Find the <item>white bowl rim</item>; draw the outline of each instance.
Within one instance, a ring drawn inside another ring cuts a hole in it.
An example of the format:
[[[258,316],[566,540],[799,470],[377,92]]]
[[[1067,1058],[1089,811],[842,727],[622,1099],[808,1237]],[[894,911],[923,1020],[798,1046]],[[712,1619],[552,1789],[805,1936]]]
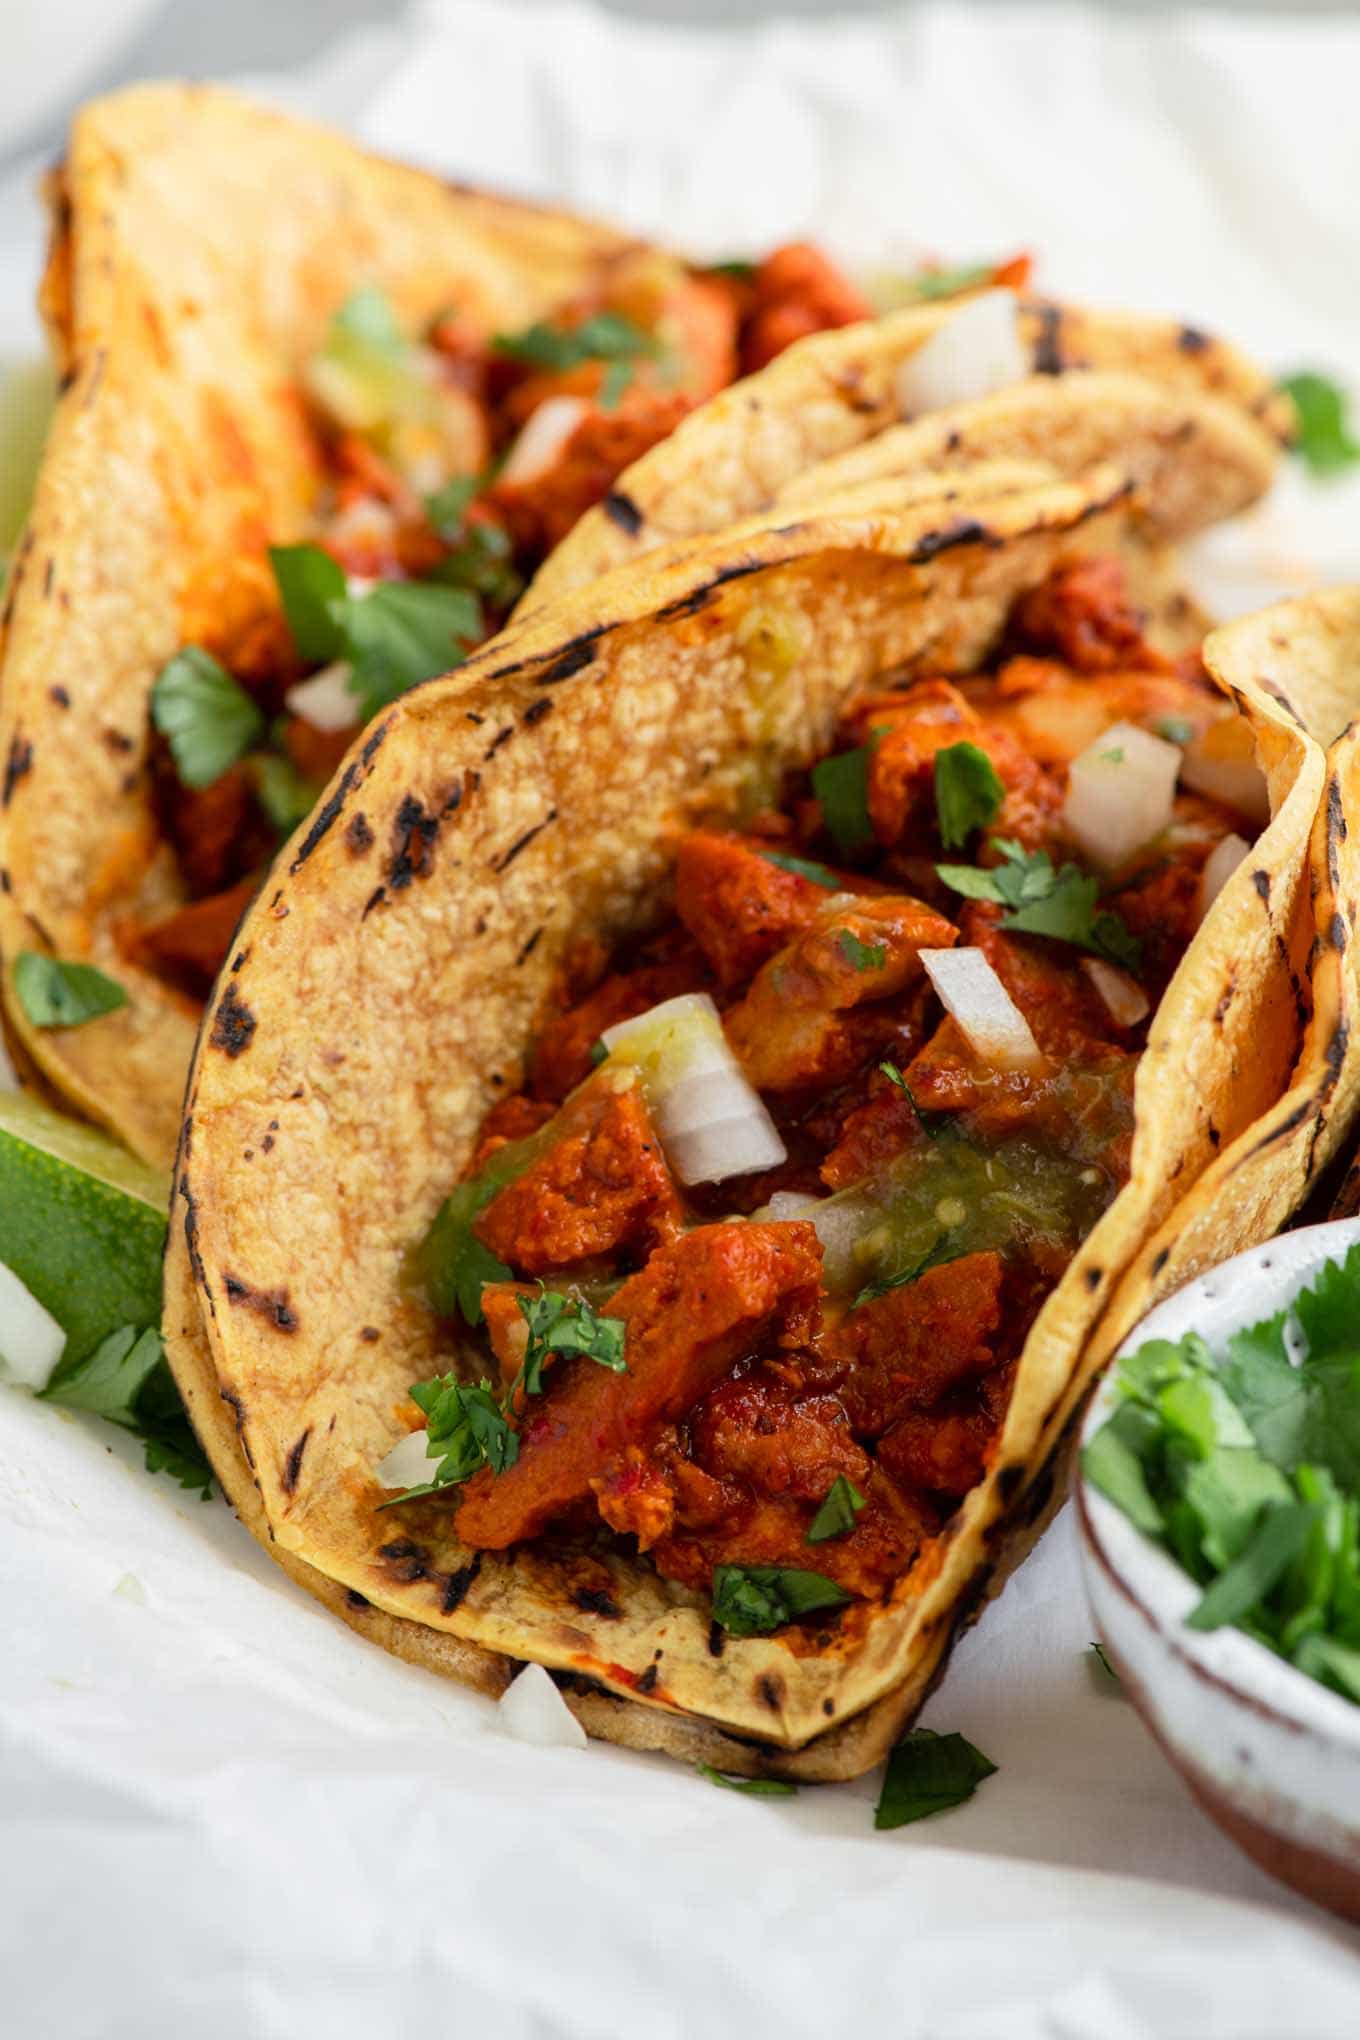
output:
[[[1230,1627],[1203,1633],[1185,1627],[1202,1591],[1170,1554],[1137,1529],[1127,1516],[1084,1478],[1078,1458],[1077,1494],[1080,1529],[1088,1564],[1095,1563],[1136,1602],[1172,1651],[1236,1701],[1360,1753],[1360,1706],[1331,1691],[1240,1630]],[[1301,1228],[1248,1250],[1200,1276],[1157,1306],[1123,1341],[1093,1398],[1080,1434],[1083,1449],[1113,1407],[1115,1374],[1120,1360],[1152,1338],[1179,1339],[1194,1329],[1217,1351],[1227,1336],[1284,1308],[1324,1264],[1360,1242],[1359,1217]]]

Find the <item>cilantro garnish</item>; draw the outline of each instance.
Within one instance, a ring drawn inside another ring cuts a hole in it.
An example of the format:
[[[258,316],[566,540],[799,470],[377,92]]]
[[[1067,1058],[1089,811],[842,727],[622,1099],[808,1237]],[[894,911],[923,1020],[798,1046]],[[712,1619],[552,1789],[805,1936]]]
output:
[[[524,1358],[506,1401],[513,1410],[521,1392],[526,1396],[541,1392],[543,1367],[550,1354],[582,1353],[613,1373],[627,1372],[624,1354],[626,1322],[621,1319],[597,1316],[583,1299],[569,1299],[559,1292],[542,1289],[537,1296],[518,1295],[516,1301],[529,1329]]]
[[[434,1310],[446,1318],[458,1313],[470,1327],[482,1321],[481,1292],[486,1283],[511,1280],[511,1270],[477,1239],[472,1228],[482,1210],[523,1165],[505,1167],[508,1150],[501,1149],[478,1175],[455,1187],[436,1216],[419,1252],[420,1265]]]
[[[181,650],[161,669],[151,693],[151,718],[156,729],[167,739],[180,780],[187,788],[202,789],[214,783],[260,739],[265,727],[264,714],[243,687],[204,649],[191,645]]]
[[[941,1126],[948,1123],[949,1115],[935,1112],[928,1113],[923,1111],[900,1068],[893,1062],[886,1060],[878,1062],[878,1070],[906,1097],[920,1129],[931,1139],[937,1138]]]
[[[847,1591],[817,1572],[774,1566],[718,1565],[713,1580],[713,1615],[718,1624],[736,1636],[766,1635],[803,1615],[844,1605],[852,1598]]]
[[[1231,1336],[1217,1360],[1199,1336],[1147,1342],[1123,1362],[1117,1379],[1121,1401],[1083,1453],[1084,1475],[1146,1534],[1162,1541],[1204,1591],[1187,1624],[1203,1631],[1234,1623],[1322,1683],[1360,1702],[1360,1319],[1360,1246],[1329,1264],[1287,1311]],[[1305,1349],[1297,1363],[1291,1357],[1291,1338]]]
[[[1112,1688],[1122,1688],[1122,1681],[1114,1668],[1102,1643],[1093,1639],[1088,1646],[1087,1661],[1096,1684],[1105,1692]]]
[[[15,958],[13,973],[14,991],[31,1025],[42,1028],[74,1028],[128,1004],[124,988],[93,966],[81,963],[69,963],[31,951],[21,951]]]
[[[429,1456],[440,1461],[429,1481],[393,1497],[378,1506],[383,1509],[464,1482],[485,1465],[498,1475],[517,1462],[520,1437],[505,1415],[487,1378],[476,1385],[462,1383],[453,1372],[411,1385],[410,1396],[425,1415]]]
[[[1314,372],[1300,372],[1282,380],[1281,387],[1293,401],[1298,421],[1297,452],[1314,477],[1337,475],[1360,460],[1360,443],[1353,437],[1348,422],[1346,397],[1333,380]]]
[[[501,1400],[485,1377],[474,1387],[451,1373],[412,1385],[410,1396],[427,1417],[428,1452],[441,1462],[429,1481],[380,1503],[383,1508],[462,1483],[486,1465],[497,1476],[517,1462],[520,1437],[509,1417],[520,1397],[541,1392],[543,1368],[549,1353],[582,1353],[614,1372],[627,1372],[624,1356],[626,1321],[597,1316],[585,1302],[542,1289],[536,1297],[516,1296],[528,1328],[525,1356],[512,1385]],[[478,1242],[472,1242],[487,1261],[502,1267]],[[480,1319],[480,1280],[474,1305]]]
[[[493,352],[544,372],[565,372],[591,361],[626,362],[660,353],[655,338],[620,313],[608,311],[593,315],[571,329],[563,328],[539,321],[517,333],[496,335],[492,343]]]
[[[757,266],[754,261],[744,258],[732,258],[714,262],[706,265],[707,273],[741,282],[753,282],[756,276]]]
[[[452,541],[462,535],[467,510],[486,482],[480,473],[453,477],[425,500],[426,513],[433,527],[440,536]]]
[[[311,812],[320,791],[317,783],[304,777],[287,757],[275,752],[261,751],[250,760],[250,769],[259,803],[270,824],[285,837]]]
[[[344,658],[351,665],[351,685],[364,721],[415,684],[458,666],[484,630],[480,603],[472,589],[429,582],[384,582],[364,594],[352,595],[339,564],[319,546],[271,547],[270,557],[284,611],[300,656],[315,664]]]
[[[928,1729],[915,1729],[898,1744],[889,1757],[874,1822],[876,1830],[894,1829],[956,1806],[971,1798],[978,1785],[999,1768],[959,1733],[940,1735]]]
[[[73,1366],[59,1368],[43,1393],[44,1399],[75,1409],[93,1413],[130,1431],[144,1442],[147,1470],[165,1472],[187,1489],[198,1489],[206,1499],[212,1490],[212,1474],[185,1414],[165,1357],[159,1331],[127,1325],[111,1333],[90,1353]]]
[[[824,759],[812,769],[811,778],[813,792],[820,805],[825,825],[842,854],[851,854],[873,842],[873,830],[868,807],[868,780],[874,745],[869,744]]]
[[[697,1773],[713,1785],[752,1796],[779,1797],[796,1796],[798,1787],[790,1781],[768,1778],[749,1778],[728,1776],[703,1761],[696,1765]]]
[[[815,860],[804,859],[784,852],[761,848],[759,854],[767,861],[796,876],[801,877],[829,891],[839,891],[843,889],[841,880],[825,865]]]
[[[994,274],[994,267],[990,264],[970,264],[922,270],[911,281],[916,298],[927,302],[949,297],[988,283]]]
[[[1047,851],[1028,852],[1015,840],[993,837],[990,842],[1005,862],[992,869],[940,863],[935,871],[947,886],[969,898],[997,903],[1007,908],[1001,927],[1068,942],[1129,970],[1137,970],[1142,947],[1119,915],[1098,907],[1099,881],[1068,862],[1056,870]]]
[[[866,1497],[841,1473],[835,1480],[817,1511],[807,1532],[805,1541],[811,1545],[846,1535],[853,1530],[857,1516],[866,1505]]]
[[[887,945],[875,945],[863,943],[850,929],[840,929],[838,933],[838,945],[842,954],[857,972],[862,973],[871,970],[880,970],[885,967],[887,959]]]
[[[934,765],[934,789],[940,837],[946,848],[960,848],[974,831],[991,824],[1005,796],[1005,787],[986,753],[966,740],[944,748],[936,754]]]
[[[872,1280],[856,1295],[850,1308],[854,1309],[914,1282],[930,1269],[945,1265],[960,1257],[958,1253],[946,1250],[950,1234],[946,1230],[939,1235],[929,1250],[915,1263],[891,1276]]]

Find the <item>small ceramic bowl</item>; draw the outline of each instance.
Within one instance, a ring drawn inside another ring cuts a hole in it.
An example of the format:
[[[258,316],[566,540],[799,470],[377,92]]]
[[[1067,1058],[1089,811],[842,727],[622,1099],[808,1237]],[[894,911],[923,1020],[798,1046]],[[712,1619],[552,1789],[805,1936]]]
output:
[[[1235,1628],[1199,1634],[1184,1625],[1201,1591],[1166,1552],[1141,1534],[1121,1511],[1078,1476],[1077,1494],[1083,1569],[1095,1624],[1114,1667],[1143,1719],[1208,1815],[1267,1872],[1349,1919],[1360,1920],[1360,1707],[1329,1691]],[[1217,1353],[1228,1336],[1281,1310],[1324,1264],[1360,1241],[1360,1221],[1348,1220],[1299,1230],[1237,1257],[1195,1281],[1152,1312],[1121,1349],[1121,1357],[1150,1338],[1177,1339],[1197,1329]],[[1082,1433],[1085,1444],[1113,1408],[1113,1367],[1094,1398]]]

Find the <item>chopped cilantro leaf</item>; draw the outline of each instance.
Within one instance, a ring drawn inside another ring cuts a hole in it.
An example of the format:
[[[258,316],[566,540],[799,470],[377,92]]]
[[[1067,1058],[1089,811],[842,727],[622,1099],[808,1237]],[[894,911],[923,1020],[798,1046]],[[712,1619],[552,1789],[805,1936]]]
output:
[[[343,609],[348,598],[346,577],[338,562],[322,548],[309,543],[270,548],[270,561],[285,616],[299,656],[308,663],[323,664],[345,656]]]
[[[843,889],[841,880],[825,864],[775,850],[762,848],[758,852],[767,861],[826,890],[839,891]]]
[[[128,1004],[124,988],[93,966],[81,963],[69,963],[31,951],[20,951],[14,960],[13,973],[14,991],[30,1024],[40,1028],[74,1028]]]
[[[511,1280],[511,1270],[477,1239],[472,1229],[477,1217],[496,1194],[518,1171],[497,1169],[508,1151],[502,1148],[478,1175],[455,1187],[439,1211],[420,1250],[419,1260],[433,1308],[443,1317],[459,1314],[470,1327],[482,1321],[481,1290],[487,1283]]]
[[[44,1398],[69,1408],[90,1412],[122,1427],[142,1439],[148,1471],[164,1471],[187,1489],[200,1491],[205,1499],[212,1491],[212,1474],[185,1414],[165,1357],[159,1331],[127,1325],[111,1333],[88,1355],[73,1366],[61,1366],[43,1393]]]
[[[441,537],[452,540],[462,535],[467,510],[485,483],[481,474],[454,476],[437,491],[426,498],[425,506],[430,522]]]
[[[513,1410],[521,1392],[526,1396],[541,1392],[543,1368],[549,1354],[582,1353],[613,1373],[628,1371],[624,1355],[626,1324],[622,1319],[597,1316],[583,1299],[570,1299],[555,1291],[541,1290],[537,1297],[517,1296],[517,1302],[528,1328],[524,1359],[506,1400]]]
[[[303,776],[289,758],[278,753],[261,751],[250,760],[250,770],[254,780],[257,799],[269,822],[282,835],[287,836],[310,813],[320,792],[319,785]]]
[[[440,1461],[429,1481],[379,1504],[384,1508],[464,1482],[485,1465],[498,1475],[517,1462],[519,1435],[508,1421],[486,1378],[476,1385],[464,1383],[451,1373],[413,1384],[409,1394],[425,1416],[429,1456]]]
[[[887,949],[885,945],[864,944],[850,929],[843,929],[838,932],[838,945],[842,954],[857,972],[862,973],[871,970],[880,970],[885,967],[887,959]]]
[[[1097,1640],[1092,1640],[1088,1647],[1087,1659],[1096,1677],[1097,1684],[1107,1690],[1110,1686],[1122,1689],[1122,1681],[1113,1666],[1102,1643]]]
[[[715,276],[726,277],[739,282],[753,282],[757,272],[757,265],[754,261],[744,258],[732,258],[711,263],[706,265],[708,273]]]
[[[412,686],[457,666],[484,630],[480,603],[472,589],[433,582],[383,582],[364,594],[351,594],[339,564],[320,547],[303,545],[271,549],[271,562],[289,626],[301,657],[316,662],[345,658],[351,666],[351,684],[365,721]]]
[[[471,591],[421,582],[385,582],[361,597],[349,598],[344,608],[345,649],[353,667],[353,683],[365,721],[411,687],[458,666],[483,629],[480,605]]]
[[[934,789],[940,837],[946,848],[960,848],[975,830],[988,826],[993,820],[1005,796],[1005,788],[988,755],[971,742],[960,742],[937,751],[934,764]]]
[[[796,1796],[798,1787],[790,1781],[768,1778],[746,1778],[726,1775],[703,1761],[696,1765],[697,1773],[713,1785],[752,1796],[779,1797]]]
[[[812,769],[811,780],[813,792],[820,805],[826,827],[842,854],[850,854],[865,847],[874,840],[868,807],[868,776],[874,746],[866,745],[824,759]]]
[[[915,1263],[893,1275],[872,1280],[856,1295],[850,1307],[856,1309],[916,1280],[930,1269],[947,1264],[959,1256],[946,1250],[949,1233],[943,1232],[936,1240],[928,1252]]]
[[[1333,380],[1314,372],[1300,372],[1284,379],[1281,386],[1293,402],[1298,420],[1297,452],[1315,478],[1334,476],[1360,461],[1360,444],[1350,431],[1345,394]]]
[[[598,398],[600,409],[606,412],[616,409],[622,397],[631,385],[634,377],[634,366],[629,360],[617,359],[610,362],[601,383]]]
[[[806,1534],[806,1542],[810,1544],[823,1542],[846,1535],[853,1530],[857,1516],[866,1505],[866,1497],[842,1474],[837,1476],[817,1511]]]
[[[910,1732],[890,1753],[874,1821],[876,1830],[894,1829],[957,1806],[972,1796],[978,1785],[999,1768],[959,1733],[941,1735],[924,1728]]]
[[[928,1113],[923,1111],[903,1074],[896,1064],[885,1060],[878,1064],[879,1071],[906,1097],[918,1124],[923,1132],[932,1139],[936,1138],[941,1124],[947,1122],[948,1115],[934,1112]]]
[[[190,789],[203,789],[213,784],[259,740],[265,728],[264,714],[243,687],[204,649],[191,645],[178,652],[160,671],[151,693],[151,718],[156,729],[167,739],[180,781]]]
[[[719,1565],[715,1570],[713,1584],[713,1611],[715,1620],[733,1635],[746,1636],[768,1634],[803,1615],[844,1605],[852,1598],[847,1591],[817,1572],[774,1566]]]
[[[938,863],[935,871],[947,886],[969,898],[992,901],[1007,908],[1001,927],[1071,943],[1131,971],[1137,968],[1141,952],[1138,941],[1116,913],[1098,908],[1099,882],[1069,862],[1055,870],[1047,851],[1026,852],[1020,844],[1002,837],[990,840],[1005,861],[993,869]]]
[[[922,270],[910,279],[912,293],[917,300],[928,302],[946,298],[981,286],[989,282],[994,272],[991,264],[971,264]]]
[[[504,357],[546,372],[565,372],[590,361],[630,361],[642,356],[655,356],[659,351],[657,340],[626,317],[616,312],[607,311],[595,314],[570,329],[540,321],[517,333],[496,335],[492,350]]]

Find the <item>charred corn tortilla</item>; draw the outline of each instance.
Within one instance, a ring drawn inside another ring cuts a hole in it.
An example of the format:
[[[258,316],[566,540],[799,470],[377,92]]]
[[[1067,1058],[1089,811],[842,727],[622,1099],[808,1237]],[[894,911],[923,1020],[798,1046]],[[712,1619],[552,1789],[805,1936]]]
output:
[[[520,606],[525,610],[659,545],[708,532],[782,501],[811,501],[858,479],[986,457],[1041,458],[1070,473],[1098,458],[1124,458],[1137,443],[1145,463],[1170,446],[1184,459],[1196,434],[1208,433],[1204,472],[1190,451],[1196,482],[1185,492],[1157,498],[1150,513],[1166,536],[1181,537],[1251,501],[1269,485],[1275,454],[1292,429],[1292,408],[1256,366],[1228,344],[1182,324],[1043,301],[1017,302],[1018,334],[1034,371],[1028,380],[975,402],[904,420],[898,378],[905,364],[958,315],[957,302],[925,305],[802,341],[756,376],[724,391],[625,472],[601,507],[587,513],[544,565]],[[1148,383],[1161,390],[1166,409],[1156,425]]]
[[[562,302],[630,244],[608,230],[481,196],[367,156],[335,136],[206,89],[148,86],[95,105],[80,116],[55,193],[56,231],[45,299],[65,383],[28,532],[15,564],[0,669],[0,953],[32,950],[94,965],[123,988],[128,1004],[85,1025],[57,1030],[32,1026],[4,971],[3,1022],[51,1090],[158,1163],[171,1154],[199,1008],[182,990],[137,962],[136,934],[185,905],[185,877],[161,826],[148,707],[157,672],[186,643],[221,649],[278,609],[266,548],[306,537],[322,473],[321,451],[297,383],[332,311],[355,285],[377,285],[409,328],[445,304],[454,281],[492,327],[520,328]],[[901,360],[953,315],[943,304],[807,342],[713,403],[631,472],[628,493],[585,519],[538,591],[575,583],[672,535],[708,531],[788,490],[791,515],[805,469],[837,456],[813,489],[820,498],[981,460],[1042,461],[1072,474],[1110,456],[1142,487],[1150,529],[1164,535],[1195,528],[1250,502],[1267,486],[1282,418],[1264,379],[1230,349],[1185,330],[1043,305],[1022,314],[1038,375],[1017,389],[899,428],[893,378]]]
[[[1250,681],[1239,686],[1270,784],[1273,819],[1213,909],[1160,1005],[1138,1076],[1132,1176],[1047,1300],[1027,1342],[995,1464],[953,1518],[930,1579],[909,1578],[882,1612],[813,1648],[777,1635],[711,1644],[708,1602],[616,1553],[605,1559],[615,1616],[584,1609],[550,1541],[506,1555],[466,1551],[438,1502],[380,1515],[372,1469],[401,1433],[408,1384],[438,1370],[439,1329],[408,1277],[409,1255],[466,1162],[485,1109],[521,1080],[523,1060],[565,955],[585,935],[612,942],[652,913],[679,826],[743,814],[783,770],[818,753],[848,698],[874,675],[973,670],[990,652],[1014,600],[1072,554],[1120,549],[1137,565],[1143,540],[1126,476],[1110,470],[1021,488],[981,471],[940,484],[937,499],[738,528],[717,545],[675,549],[645,574],[621,572],[511,631],[454,677],[417,689],[373,726],[248,917],[200,1040],[188,1095],[167,1264],[166,1340],[177,1377],[229,1495],[289,1572],[389,1649],[494,1690],[514,1659],[533,1658],[593,1684],[575,1703],[594,1734],[806,1777],[850,1776],[874,1763],[925,1693],[955,1624],[1033,1536],[1052,1460],[1080,1386],[1079,1356],[1142,1244],[1176,1213],[1215,1158],[1239,1155],[1286,1088],[1301,1048],[1294,975],[1305,983],[1311,948],[1309,847],[1326,768],[1309,716],[1330,736],[1343,696],[1331,677],[1304,671],[1285,704]],[[1231,1194],[1200,1222],[1234,1240],[1241,1221]]]

